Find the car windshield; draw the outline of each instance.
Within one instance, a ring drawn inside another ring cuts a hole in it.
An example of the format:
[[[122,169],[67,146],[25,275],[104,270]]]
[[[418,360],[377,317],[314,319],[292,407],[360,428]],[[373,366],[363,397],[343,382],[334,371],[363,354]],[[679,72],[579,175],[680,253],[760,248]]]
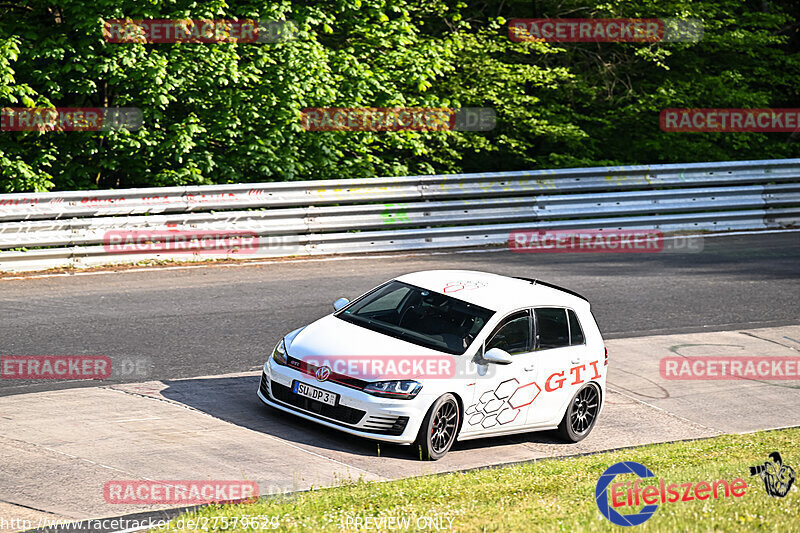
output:
[[[342,320],[397,338],[419,345],[455,355],[462,355],[495,312],[451,297],[397,281],[391,281],[375,290],[335,315]]]

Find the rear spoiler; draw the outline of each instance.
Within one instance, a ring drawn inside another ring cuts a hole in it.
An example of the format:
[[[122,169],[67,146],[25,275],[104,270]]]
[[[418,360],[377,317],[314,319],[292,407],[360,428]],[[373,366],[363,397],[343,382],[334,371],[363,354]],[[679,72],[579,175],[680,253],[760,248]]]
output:
[[[577,297],[584,300],[588,302],[588,299],[582,295],[576,292],[554,284],[547,282],[541,280],[521,277],[514,277],[514,279],[518,279],[524,281],[526,281],[534,285],[540,285],[555,289]]]

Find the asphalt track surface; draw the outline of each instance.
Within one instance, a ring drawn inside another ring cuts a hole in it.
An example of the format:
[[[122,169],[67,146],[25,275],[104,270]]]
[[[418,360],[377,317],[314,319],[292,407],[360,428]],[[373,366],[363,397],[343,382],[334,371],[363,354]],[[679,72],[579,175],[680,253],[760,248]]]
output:
[[[456,253],[274,262],[260,265],[214,266],[0,280],[0,355],[107,355],[118,369],[136,361],[148,363],[132,374],[99,382],[37,382],[0,379],[0,517],[84,519],[145,513],[152,518],[176,513],[162,505],[111,505],[101,497],[103,484],[113,479],[255,479],[263,495],[338,484],[347,479],[383,480],[601,451],[644,444],[800,425],[800,381],[668,381],[659,375],[659,360],[666,356],[745,355],[799,357],[800,333],[797,298],[800,294],[800,233],[761,234],[707,238],[702,254],[519,255],[506,252]],[[377,444],[313,425],[262,406],[255,395],[261,364],[281,335],[330,312],[331,301],[340,296],[355,296],[392,277],[406,272],[436,268],[462,268],[544,279],[575,289],[589,297],[611,353],[607,404],[591,436],[577,444],[563,444],[547,431],[457,443],[446,457],[434,463],[418,461],[406,447]]]
[[[129,368],[128,372],[101,383],[135,382],[225,374],[258,369],[282,334],[331,312],[331,302],[341,296],[354,297],[386,280],[407,272],[430,269],[467,269],[543,279],[583,293],[589,300],[606,339],[800,324],[800,232],[783,232],[706,237],[703,252],[682,254],[522,254],[503,251],[338,258],[331,260],[289,260],[259,264],[117,272],[95,274],[0,280],[0,355],[106,355],[118,369]],[[76,387],[97,386],[98,382],[77,382],[0,380],[0,396]]]

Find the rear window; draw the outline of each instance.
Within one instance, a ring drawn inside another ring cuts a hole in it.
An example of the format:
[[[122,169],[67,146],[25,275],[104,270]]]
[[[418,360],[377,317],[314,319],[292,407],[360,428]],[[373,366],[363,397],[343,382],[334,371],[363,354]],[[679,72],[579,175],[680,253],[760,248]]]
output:
[[[570,345],[580,345],[585,343],[585,338],[580,324],[576,314],[572,309],[568,310],[568,314],[570,333],[571,340]]]
[[[534,310],[536,317],[536,329],[538,345],[538,349],[548,349],[562,347],[570,345],[570,339],[569,328],[566,310],[562,308],[538,308]]]

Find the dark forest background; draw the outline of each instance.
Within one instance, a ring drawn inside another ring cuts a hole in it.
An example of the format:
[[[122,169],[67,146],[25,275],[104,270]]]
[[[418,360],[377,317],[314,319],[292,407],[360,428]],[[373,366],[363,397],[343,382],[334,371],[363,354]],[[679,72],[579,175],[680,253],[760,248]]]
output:
[[[429,0],[221,1],[18,0],[0,3],[0,107],[139,107],[145,123],[138,131],[74,132],[0,132],[0,192],[9,192],[347,178],[608,165],[800,157],[800,133],[664,133],[658,127],[661,109],[691,107],[800,108],[800,4],[794,0],[583,0],[485,1]],[[317,106],[358,107],[493,107],[497,114],[497,128],[487,132],[305,132],[300,125],[300,109]],[[244,18],[294,21],[299,32],[295,39],[272,44],[113,44],[103,40],[102,21],[121,18]],[[507,37],[510,18],[579,18],[695,18],[704,22],[704,37],[695,43],[514,43]]]

